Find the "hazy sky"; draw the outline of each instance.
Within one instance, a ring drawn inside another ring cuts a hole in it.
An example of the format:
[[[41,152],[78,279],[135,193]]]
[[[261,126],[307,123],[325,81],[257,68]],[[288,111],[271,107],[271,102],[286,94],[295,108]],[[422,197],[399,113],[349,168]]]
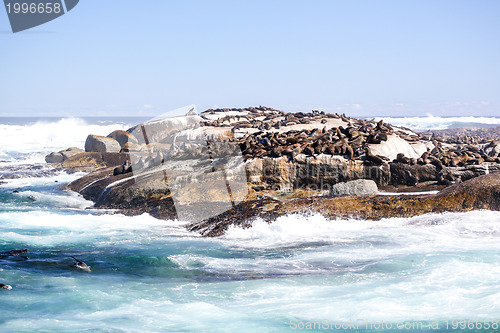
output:
[[[500,115],[500,1],[438,1],[332,1],[250,0],[246,1],[82,0],[73,10],[56,20],[24,32],[12,34],[5,10],[0,8],[0,116],[103,115],[153,116],[188,104],[198,104],[198,110],[214,107],[238,107],[264,105],[291,111],[308,111],[315,109],[361,116],[392,115]]]

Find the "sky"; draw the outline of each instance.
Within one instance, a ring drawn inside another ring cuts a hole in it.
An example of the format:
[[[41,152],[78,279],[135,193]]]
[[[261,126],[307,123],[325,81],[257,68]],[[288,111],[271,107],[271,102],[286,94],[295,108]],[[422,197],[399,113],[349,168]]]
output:
[[[289,111],[309,111],[314,109],[356,116],[461,116],[499,116],[500,105],[500,1],[422,0],[415,1],[255,0],[204,1],[132,0],[82,0],[73,10],[49,23],[13,35],[5,9],[0,8],[0,116],[153,116],[190,104],[196,104],[199,110],[217,107],[242,107],[263,105]]]

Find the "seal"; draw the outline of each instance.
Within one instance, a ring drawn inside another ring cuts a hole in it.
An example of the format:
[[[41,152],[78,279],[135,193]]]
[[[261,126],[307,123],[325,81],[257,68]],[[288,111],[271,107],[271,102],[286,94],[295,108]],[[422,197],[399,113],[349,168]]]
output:
[[[9,257],[10,256],[14,256],[22,254],[25,254],[29,252],[29,249],[25,248],[26,249],[16,250],[12,250],[8,252]]]
[[[87,265],[87,264],[80,260],[72,256],[70,257],[76,261],[74,265],[72,266],[74,267],[87,272],[91,272],[90,266]]]
[[[406,182],[410,185],[413,186],[417,186],[417,185],[419,181],[417,177],[413,176],[411,172],[408,170],[406,170],[405,174],[406,178]]]
[[[11,289],[13,288],[9,285],[5,285],[7,284],[0,283],[0,289],[12,290]]]

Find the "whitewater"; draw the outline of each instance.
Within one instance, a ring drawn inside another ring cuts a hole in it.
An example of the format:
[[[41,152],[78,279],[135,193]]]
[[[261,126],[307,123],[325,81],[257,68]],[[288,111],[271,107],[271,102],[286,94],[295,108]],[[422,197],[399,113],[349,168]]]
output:
[[[49,152],[73,146],[82,147],[87,134],[106,135],[115,129],[126,129],[135,124],[126,118],[103,123],[86,119],[60,119],[14,123],[0,119],[0,282],[12,285],[12,290],[0,290],[0,332],[273,332],[316,331],[382,332],[401,323],[400,332],[490,332],[499,331],[500,307],[500,212],[480,211],[457,213],[430,214],[411,218],[393,218],[375,221],[341,219],[332,220],[319,215],[299,214],[280,217],[271,224],[258,219],[250,229],[232,227],[221,238],[204,238],[183,228],[184,222],[158,220],[146,214],[130,217],[108,210],[92,210],[92,202],[64,189],[64,185],[80,177],[83,173],[69,174],[45,164],[43,158]],[[91,265],[91,273],[74,269],[72,255]],[[26,257],[5,255],[9,250],[25,248],[30,250]],[[404,324],[432,322],[438,326],[404,328]],[[387,326],[349,327],[353,322],[374,324],[384,322]],[[417,124],[428,122],[424,116]]]

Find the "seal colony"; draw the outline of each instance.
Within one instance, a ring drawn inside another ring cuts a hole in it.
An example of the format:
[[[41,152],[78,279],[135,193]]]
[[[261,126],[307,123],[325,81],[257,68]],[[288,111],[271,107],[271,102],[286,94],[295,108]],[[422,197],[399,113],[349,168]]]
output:
[[[210,175],[221,173],[228,187],[229,182],[244,181],[249,190],[242,193],[233,193],[229,205],[236,210],[246,202],[268,197],[279,197],[283,200],[283,195],[312,197],[327,194],[333,185],[358,179],[374,180],[379,189],[392,192],[407,191],[441,190],[447,186],[460,184],[477,177],[500,171],[500,130],[489,131],[490,135],[475,135],[469,131],[450,133],[419,133],[379,121],[352,118],[342,114],[330,114],[320,111],[289,113],[271,108],[261,106],[249,108],[210,109],[198,114],[191,112],[184,117],[173,118],[165,122],[158,120],[136,126],[126,131],[114,132],[106,137],[88,135],[85,152],[73,155],[59,165],[68,169],[87,168],[91,173],[70,184],[69,188],[95,202],[95,207],[118,209],[127,214],[139,214],[147,212],[159,218],[169,219],[178,218],[178,208],[183,206],[187,212],[194,207],[209,207],[223,204],[226,199],[209,185]],[[228,180],[228,170],[232,174],[239,160],[245,172]],[[396,212],[385,211],[386,217],[397,216]],[[381,218],[381,214],[373,213],[373,218]],[[458,209],[459,205],[451,205],[452,209]],[[222,213],[214,211],[212,216]]]

